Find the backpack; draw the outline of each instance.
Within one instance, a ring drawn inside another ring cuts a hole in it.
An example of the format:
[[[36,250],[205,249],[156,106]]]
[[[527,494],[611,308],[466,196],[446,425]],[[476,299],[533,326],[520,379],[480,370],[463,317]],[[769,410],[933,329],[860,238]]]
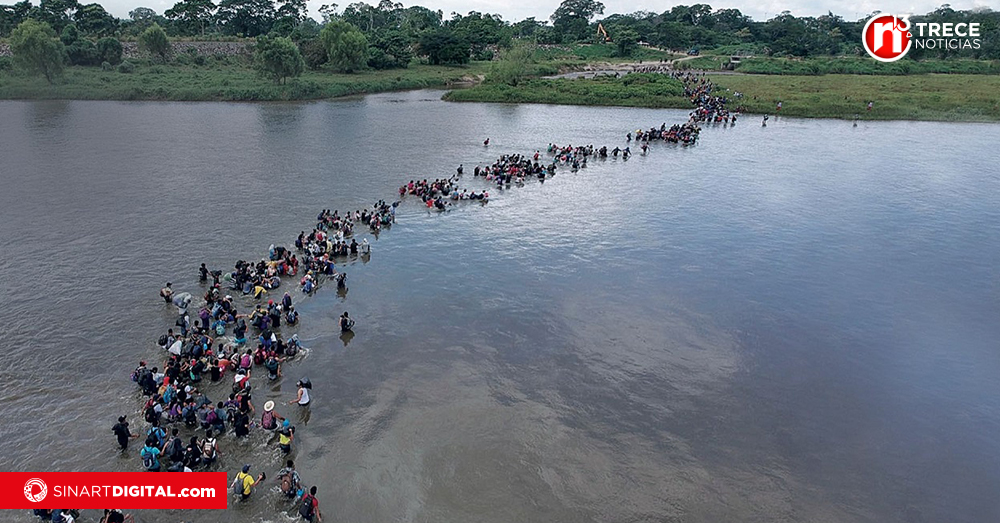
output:
[[[308,519],[312,517],[314,513],[315,509],[313,502],[314,499],[311,494],[306,494],[303,498],[299,510],[299,514],[304,518]]]
[[[216,333],[219,337],[225,334],[225,325],[221,324],[220,324],[216,326]]]
[[[150,407],[145,410],[144,414],[144,418],[146,422],[151,423],[158,417],[154,407]]]
[[[145,447],[141,452],[141,456],[143,461],[143,465],[147,470],[151,470],[155,468],[158,464],[155,458],[154,452],[147,451]]]
[[[184,454],[184,447],[179,437],[175,437],[172,441],[170,447],[169,454],[169,458],[174,462],[179,462],[183,460]]]
[[[236,479],[232,486],[232,490],[233,494],[242,494],[244,490],[244,479],[247,475],[241,472],[237,474]]]
[[[206,415],[206,423],[210,425],[214,424],[218,421],[218,417],[214,409],[211,409]]]
[[[204,456],[210,459],[215,456],[215,444],[216,440],[214,439],[206,439],[202,444],[202,452]]]
[[[158,341],[158,345],[162,347],[166,346],[168,339],[167,334],[163,334],[159,337]]]
[[[294,343],[289,343],[285,350],[285,355],[289,357],[293,357],[297,354],[298,348],[298,344]]]
[[[263,413],[261,423],[262,428],[269,430],[273,430],[277,426],[276,419],[272,411],[268,411]]]

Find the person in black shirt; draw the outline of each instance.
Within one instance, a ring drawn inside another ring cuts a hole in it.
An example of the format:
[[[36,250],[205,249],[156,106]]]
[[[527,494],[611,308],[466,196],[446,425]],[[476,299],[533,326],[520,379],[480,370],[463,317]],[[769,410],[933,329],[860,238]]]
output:
[[[129,440],[138,438],[138,435],[132,435],[128,428],[129,424],[126,420],[126,416],[120,416],[118,419],[118,423],[113,426],[112,430],[116,437],[122,451],[127,450]]]

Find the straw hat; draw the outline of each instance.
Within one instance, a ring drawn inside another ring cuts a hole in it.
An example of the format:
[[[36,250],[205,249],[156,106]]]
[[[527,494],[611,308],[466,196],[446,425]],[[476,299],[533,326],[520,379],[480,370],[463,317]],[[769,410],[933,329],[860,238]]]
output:
[[[274,406],[274,402],[272,401],[268,401],[264,404],[264,408],[265,412],[270,412],[273,410]]]

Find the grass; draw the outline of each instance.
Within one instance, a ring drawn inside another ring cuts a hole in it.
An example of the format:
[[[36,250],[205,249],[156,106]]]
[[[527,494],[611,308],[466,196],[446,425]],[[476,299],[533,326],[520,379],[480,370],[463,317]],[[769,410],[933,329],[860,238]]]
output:
[[[601,105],[666,108],[689,108],[691,103],[683,95],[683,84],[664,75],[648,74],[632,74],[619,79],[604,77],[596,79],[531,79],[515,87],[503,84],[485,83],[466,89],[451,91],[445,95],[445,99],[451,101],[560,104],[579,105]]]
[[[558,46],[539,46],[534,53],[534,59],[538,62],[559,62],[571,64],[581,64],[589,62],[632,62],[640,60],[647,61],[658,61],[662,59],[669,59],[679,56],[667,51],[663,51],[646,47],[636,47],[628,57],[617,56],[617,47],[612,44],[570,44]]]
[[[964,59],[950,59],[946,60],[936,59],[915,60],[905,59],[890,63],[881,63],[867,57],[829,57],[804,59],[770,58],[759,57],[743,60],[737,71],[752,74],[796,75],[851,74],[884,75],[900,75],[938,73],[959,74],[1000,74],[1000,61],[995,61]]]
[[[866,119],[895,120],[970,121],[1000,121],[1000,76],[947,74],[943,75],[896,76],[834,75],[818,76],[710,75],[712,80],[721,86],[745,94],[740,103],[748,113],[774,113],[777,101],[783,101],[781,115],[851,119],[857,113]],[[866,105],[869,100],[874,102],[873,111],[866,111]]]
[[[124,100],[217,101],[274,101],[330,98],[355,94],[444,86],[487,73],[488,63],[475,62],[466,67],[454,67],[413,64],[409,68],[383,71],[369,71],[352,74],[336,74],[319,71],[308,71],[298,78],[289,80],[282,86],[260,76],[246,65],[233,60],[215,62],[211,60],[204,66],[173,64],[159,65],[140,62],[134,73],[105,72],[98,67],[68,67],[62,78],[50,86],[42,77],[6,74],[0,75],[0,99],[57,99]]]
[[[890,63],[881,63],[867,57],[841,57],[784,58],[756,57],[743,59],[736,71],[744,74],[789,75],[860,74],[869,75],[904,75],[938,73],[957,74],[1000,74],[1000,61],[964,59],[931,59],[917,60],[905,59]],[[729,55],[717,54],[714,50],[713,53],[677,62],[677,69],[719,70],[722,63],[729,61]]]

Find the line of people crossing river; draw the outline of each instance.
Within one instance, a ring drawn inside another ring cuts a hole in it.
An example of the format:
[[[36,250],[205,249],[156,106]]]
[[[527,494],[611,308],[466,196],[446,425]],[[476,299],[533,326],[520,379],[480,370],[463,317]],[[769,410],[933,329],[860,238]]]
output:
[[[202,263],[198,270],[199,296],[176,291],[169,282],[159,292],[165,306],[176,313],[176,320],[155,341],[165,353],[162,364],[148,364],[145,357],[130,375],[143,398],[139,415],[143,428],[135,431],[124,414],[111,429],[122,452],[127,452],[132,441],[139,439],[138,466],[149,471],[229,470],[235,472],[230,485],[234,498],[245,500],[268,481],[266,472],[258,472],[253,463],[235,463],[229,458],[231,442],[241,438],[253,438],[285,458],[285,466],[274,474],[272,488],[289,499],[289,511],[308,521],[322,521],[315,484],[307,487],[295,467],[296,429],[293,419],[307,419],[313,396],[311,379],[304,377],[297,379],[295,396],[283,402],[267,401],[258,409],[253,400],[254,387],[281,381],[309,352],[295,332],[301,320],[295,303],[330,284],[346,293],[347,275],[342,268],[351,260],[367,261],[372,252],[368,238],[358,239],[364,231],[375,238],[395,223],[397,211],[406,200],[418,199],[428,210],[446,210],[455,205],[490,202],[490,187],[496,192],[524,186],[530,181],[544,182],[562,169],[579,170],[596,160],[630,159],[633,138],[644,155],[655,141],[693,146],[700,134],[699,124],[714,122],[736,124],[737,113],[728,111],[726,98],[713,94],[715,86],[703,77],[679,75],[694,107],[687,122],[669,126],[665,124],[628,132],[624,146],[564,145],[552,144],[528,154],[504,154],[488,165],[475,167],[469,179],[462,164],[451,177],[412,180],[400,186],[395,203],[379,200],[368,208],[351,211],[321,210],[309,231],[301,230],[289,247],[272,244],[260,261],[237,260],[231,270],[215,270]],[[355,320],[344,310],[337,321],[344,336],[353,335]],[[59,514],[70,511],[48,511],[40,517],[66,522]],[[295,415],[279,414],[287,408],[304,410]]]

